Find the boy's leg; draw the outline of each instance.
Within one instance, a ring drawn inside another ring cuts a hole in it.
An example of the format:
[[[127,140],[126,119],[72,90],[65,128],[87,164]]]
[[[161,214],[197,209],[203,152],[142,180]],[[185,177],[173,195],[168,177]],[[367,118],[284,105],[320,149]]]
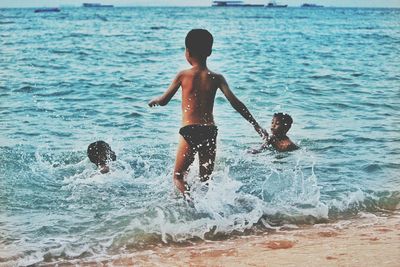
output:
[[[195,154],[195,150],[191,148],[184,138],[180,136],[180,140],[178,146],[175,165],[173,177],[174,182],[179,191],[183,193],[187,189],[186,187],[187,185],[184,179],[187,174],[190,165],[193,163]]]
[[[199,149],[199,158],[200,180],[203,182],[208,180],[213,171],[214,167],[215,160],[216,154],[216,146],[215,142],[213,142],[208,144],[208,146],[203,147]]]

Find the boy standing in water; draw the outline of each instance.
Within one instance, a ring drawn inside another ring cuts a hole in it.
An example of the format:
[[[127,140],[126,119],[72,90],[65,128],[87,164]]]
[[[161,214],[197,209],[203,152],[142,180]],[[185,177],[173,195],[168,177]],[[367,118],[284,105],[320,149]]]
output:
[[[189,189],[185,179],[190,166],[193,163],[196,152],[199,155],[200,179],[204,181],[208,180],[213,171],[216,153],[216,141],[218,129],[215,125],[213,115],[214,100],[217,90],[220,89],[233,107],[237,111],[248,121],[253,125],[255,130],[264,138],[267,133],[262,129],[243,103],[233,94],[223,76],[208,69],[207,64],[207,57],[212,53],[213,37],[207,30],[201,29],[193,29],[187,35],[185,41],[186,48],[185,53],[186,58],[192,68],[179,72],[165,93],[161,96],[154,99],[148,103],[150,107],[166,105],[171,99],[180,87],[182,87],[182,127],[179,132],[181,136],[178,147],[173,177],[174,182],[179,191],[184,194]]]
[[[259,153],[268,148],[268,146],[272,146],[276,150],[280,152],[284,152],[291,151],[298,149],[299,147],[291,141],[287,135],[287,133],[291,127],[293,121],[290,115],[282,113],[275,113],[272,120],[271,125],[271,135],[268,141],[265,142],[259,149],[255,149],[250,151],[251,153],[255,154]]]

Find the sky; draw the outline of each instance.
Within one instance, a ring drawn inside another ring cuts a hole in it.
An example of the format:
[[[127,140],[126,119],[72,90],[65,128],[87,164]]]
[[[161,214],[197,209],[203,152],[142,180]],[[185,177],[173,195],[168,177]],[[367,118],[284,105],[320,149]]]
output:
[[[88,0],[0,0],[0,7],[57,7],[65,5],[69,5],[80,6],[83,2],[108,4],[112,4],[116,6],[211,6],[211,0],[92,0],[94,1]],[[303,3],[313,3],[326,6],[347,7],[396,7],[400,8],[400,0],[275,0],[279,4],[287,4],[290,6],[299,6]],[[265,4],[269,2],[269,0],[244,0],[244,2],[249,3]]]

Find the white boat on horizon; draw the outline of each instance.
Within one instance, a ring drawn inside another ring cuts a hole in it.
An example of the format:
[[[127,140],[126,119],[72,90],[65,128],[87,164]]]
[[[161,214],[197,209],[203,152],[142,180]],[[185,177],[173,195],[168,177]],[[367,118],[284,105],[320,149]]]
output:
[[[220,0],[214,0],[212,3],[212,7],[262,7],[265,5],[261,4],[247,4],[243,2],[245,1],[235,0],[230,0],[226,1]]]
[[[265,7],[270,8],[286,8],[288,5],[287,4],[283,5],[278,4],[274,1],[269,2],[266,6],[265,4]]]

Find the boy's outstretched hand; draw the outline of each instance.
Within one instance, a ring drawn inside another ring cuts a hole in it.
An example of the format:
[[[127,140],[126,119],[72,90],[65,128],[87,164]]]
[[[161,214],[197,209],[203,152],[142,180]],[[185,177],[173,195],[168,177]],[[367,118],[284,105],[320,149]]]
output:
[[[155,98],[148,103],[149,106],[152,107],[160,105],[158,96],[157,98]]]

